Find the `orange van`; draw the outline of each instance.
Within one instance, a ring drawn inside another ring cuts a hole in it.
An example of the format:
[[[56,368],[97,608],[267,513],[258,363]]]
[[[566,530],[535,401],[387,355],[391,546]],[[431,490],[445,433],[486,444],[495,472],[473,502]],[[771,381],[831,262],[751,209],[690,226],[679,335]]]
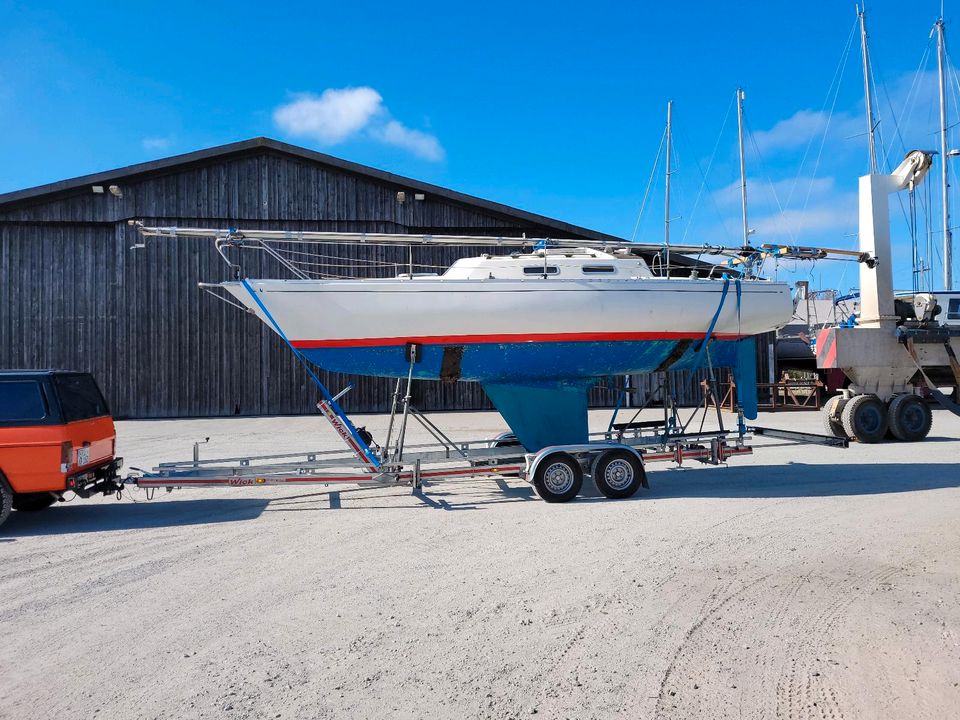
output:
[[[33,511],[48,508],[69,490],[84,498],[99,492],[108,494],[118,489],[118,474],[123,461],[115,456],[116,437],[114,423],[105,400],[93,377],[87,373],[47,370],[28,371],[0,371],[0,524],[6,519],[11,510]]]

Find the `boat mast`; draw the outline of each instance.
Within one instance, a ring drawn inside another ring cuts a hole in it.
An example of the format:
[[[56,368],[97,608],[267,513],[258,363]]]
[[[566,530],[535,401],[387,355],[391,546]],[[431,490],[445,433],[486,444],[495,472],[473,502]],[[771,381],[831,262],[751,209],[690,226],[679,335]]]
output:
[[[953,283],[952,278],[952,235],[950,227],[949,200],[948,156],[947,141],[947,114],[945,86],[945,25],[942,15],[936,23],[938,56],[940,131],[941,169],[942,179],[941,187],[942,193],[942,227],[944,248],[943,255],[943,265],[944,291],[951,291]]]
[[[870,171],[871,175],[878,173],[875,140],[875,126],[870,78],[870,65],[865,15],[865,8],[863,4],[857,6],[860,28],[864,85],[865,101],[868,129],[868,140]]]
[[[673,101],[669,100],[667,106],[666,145],[665,199],[664,218],[664,234],[666,277],[670,278],[670,199],[671,165],[672,125],[672,107]]]
[[[737,88],[737,95],[738,126],[739,140],[739,153],[741,185],[743,248],[749,247],[749,236],[747,206],[747,185],[745,165],[744,127],[743,116],[743,102],[745,94],[742,88]]]

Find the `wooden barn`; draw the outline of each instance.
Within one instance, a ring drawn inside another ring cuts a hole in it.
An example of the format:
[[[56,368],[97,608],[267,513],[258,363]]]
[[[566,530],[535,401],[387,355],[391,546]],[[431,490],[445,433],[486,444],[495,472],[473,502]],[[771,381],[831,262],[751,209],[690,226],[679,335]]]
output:
[[[128,221],[137,218],[154,225],[338,231],[582,238],[623,242],[618,238],[266,138],[254,139],[0,195],[0,368],[58,367],[94,372],[118,417],[175,417],[313,413],[318,394],[283,342],[260,321],[198,290],[197,282],[228,280],[228,269],[209,241],[190,239],[153,239],[145,243]],[[424,381],[417,384],[415,403],[424,410],[489,408],[480,386],[463,383],[452,386]],[[394,383],[379,379],[324,376],[334,391],[353,381],[355,388],[343,401],[349,411],[383,411],[389,407]],[[350,275],[356,261],[391,273],[411,260],[386,248],[346,248],[324,261]],[[414,259],[417,270],[445,266],[455,258],[451,249],[421,248]],[[244,259],[250,275],[277,273],[268,258]],[[592,397],[595,403],[612,403],[616,393],[598,388]],[[689,400],[696,397],[696,381],[678,377]]]

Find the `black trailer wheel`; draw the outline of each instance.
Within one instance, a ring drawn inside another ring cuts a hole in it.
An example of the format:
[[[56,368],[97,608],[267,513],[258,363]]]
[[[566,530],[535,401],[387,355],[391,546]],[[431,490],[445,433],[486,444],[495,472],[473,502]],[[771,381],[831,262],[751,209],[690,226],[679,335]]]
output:
[[[821,411],[824,429],[827,435],[831,435],[840,438],[847,438],[848,436],[844,430],[841,418],[843,407],[846,403],[846,399],[842,395],[838,395],[828,399]]]
[[[894,397],[889,404],[888,419],[890,430],[897,439],[908,442],[915,442],[924,439],[929,433],[932,423],[932,413],[927,403],[917,396],[912,394],[902,394]]]
[[[33,512],[43,510],[48,508],[56,502],[57,498],[54,494],[47,492],[39,493],[21,493],[14,496],[12,505],[14,510]]]
[[[12,508],[13,492],[2,473],[0,473],[0,526],[6,520],[10,513]]]
[[[645,472],[642,464],[635,454],[626,450],[619,450],[615,449],[604,452],[598,459],[594,467],[593,478],[598,489],[605,497],[613,499],[622,499],[632,497],[645,482]]]
[[[858,395],[849,400],[844,406],[841,415],[842,426],[847,436],[862,443],[869,444],[881,442],[884,438],[888,428],[886,405],[876,395]]]
[[[579,492],[582,486],[583,472],[578,461],[566,452],[555,452],[544,457],[538,465],[533,478],[533,484],[537,493],[544,501],[554,503],[566,502],[573,499]]]

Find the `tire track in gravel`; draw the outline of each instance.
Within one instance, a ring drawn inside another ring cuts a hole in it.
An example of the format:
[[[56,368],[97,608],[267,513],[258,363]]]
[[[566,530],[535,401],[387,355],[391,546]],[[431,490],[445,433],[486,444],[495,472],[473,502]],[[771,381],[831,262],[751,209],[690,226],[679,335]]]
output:
[[[732,638],[722,636],[713,647],[699,637],[709,628],[709,621],[719,618],[720,611],[737,602],[747,606],[746,598],[772,576],[767,573],[756,574],[755,570],[739,571],[725,582],[711,591],[677,646],[664,672],[656,697],[655,717],[673,712],[677,698],[678,688],[669,687],[671,680],[677,675],[679,667],[691,665],[690,675],[699,676],[704,661],[703,654],[707,649],[709,655],[722,661],[721,655],[728,651]],[[795,540],[798,527],[802,527],[807,521],[808,515],[812,520],[820,511],[816,508],[809,508],[804,513],[792,516],[788,523],[768,512],[771,508],[789,503],[789,499],[771,503],[766,503],[703,528],[702,533],[708,533],[730,523],[770,515],[770,520],[761,526],[761,532],[750,537],[736,536],[724,539],[717,550],[732,561],[742,561],[745,551],[756,548],[748,557],[755,566],[771,560],[776,561]],[[793,582],[784,599],[783,593],[772,593],[778,598],[773,612],[775,618],[784,616],[788,611],[790,599],[796,597],[803,585],[803,579]],[[691,546],[679,546],[676,552],[691,557],[701,557],[704,549],[713,549],[721,541],[698,538]],[[758,605],[753,603],[748,606],[755,611]],[[754,593],[762,598],[763,593]],[[756,706],[750,710],[755,714]],[[681,710],[680,717],[686,716]]]
[[[702,629],[732,603],[771,576],[766,573],[740,586],[734,591],[730,588],[737,583],[737,577],[729,580],[721,590],[714,590],[704,601],[694,623],[685,633],[669,662],[660,682],[655,713],[659,718],[667,709],[668,698],[676,697],[676,691],[669,689],[674,674],[679,664],[690,648],[695,646],[695,640]]]
[[[895,567],[882,567],[865,574],[847,577],[826,586],[820,594],[826,596],[826,601],[808,623],[804,623],[798,642],[789,648],[789,665],[777,679],[776,698],[776,718],[818,718],[822,720],[833,720],[845,717],[837,691],[816,667],[822,667],[826,662],[820,658],[828,653],[825,643],[838,622],[855,602],[871,595],[877,590],[864,591],[863,586],[870,585],[878,587],[903,571]]]

